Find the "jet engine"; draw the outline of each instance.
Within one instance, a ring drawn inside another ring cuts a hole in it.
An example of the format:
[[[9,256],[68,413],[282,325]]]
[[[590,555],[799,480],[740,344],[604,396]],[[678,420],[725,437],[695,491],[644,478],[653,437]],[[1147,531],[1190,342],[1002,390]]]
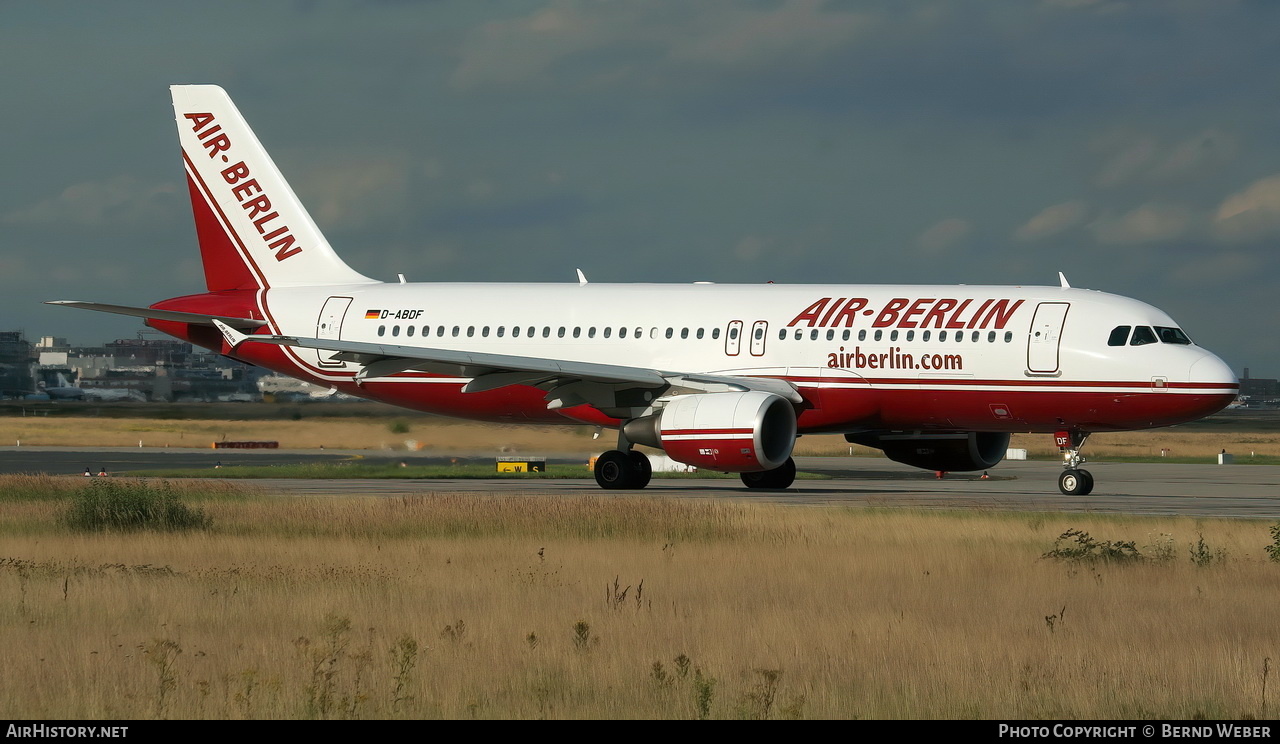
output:
[[[698,467],[725,472],[758,472],[772,470],[784,465],[790,457],[797,435],[796,414],[791,404],[780,395],[757,391],[681,395],[669,399],[659,414],[627,422],[622,429],[630,441],[663,449],[673,460]]]
[[[881,432],[845,434],[846,440],[852,443],[881,449],[889,459],[916,467],[938,471],[970,471],[983,470],[993,467],[1003,459],[1007,451],[1010,438],[1009,433],[975,432],[941,433],[929,432]]]

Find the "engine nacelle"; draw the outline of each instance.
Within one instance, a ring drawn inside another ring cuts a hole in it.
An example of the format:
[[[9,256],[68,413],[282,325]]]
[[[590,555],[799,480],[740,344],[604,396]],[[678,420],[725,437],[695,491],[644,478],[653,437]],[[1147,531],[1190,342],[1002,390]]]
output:
[[[846,440],[852,443],[881,449],[889,459],[916,467],[938,471],[972,471],[988,469],[999,463],[1006,454],[1010,438],[1008,433],[979,432],[941,433],[876,432],[845,435]]]
[[[738,393],[717,393],[681,395],[670,399],[658,415],[629,422],[624,426],[624,433],[632,441],[662,448],[673,460],[698,467],[725,472],[759,472],[774,469],[784,464],[791,455],[797,433],[796,413],[790,403],[780,396],[771,393],[749,391]]]

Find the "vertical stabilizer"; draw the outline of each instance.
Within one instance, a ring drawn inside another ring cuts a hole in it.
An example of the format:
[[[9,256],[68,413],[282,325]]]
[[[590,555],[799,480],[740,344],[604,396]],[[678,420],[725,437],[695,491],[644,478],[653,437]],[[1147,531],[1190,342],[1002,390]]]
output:
[[[351,284],[375,282],[348,267],[333,250],[226,93],[215,85],[176,85],[171,90],[208,289],[212,291],[279,286]]]

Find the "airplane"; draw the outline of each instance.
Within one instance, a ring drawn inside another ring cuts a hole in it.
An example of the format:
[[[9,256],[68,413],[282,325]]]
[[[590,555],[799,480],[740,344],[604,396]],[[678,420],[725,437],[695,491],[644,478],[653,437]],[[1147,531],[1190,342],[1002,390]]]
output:
[[[42,381],[38,386],[38,392],[48,395],[51,400],[84,400],[86,396],[86,391],[70,382],[63,373],[59,372],[56,375],[56,385],[48,385]]]
[[[1058,487],[1066,495],[1090,494],[1095,482],[1080,451],[1091,433],[1173,426],[1215,413],[1235,400],[1239,382],[1224,361],[1191,340],[1165,312],[1135,299],[1070,286],[1062,274],[1058,286],[620,284],[590,283],[580,270],[571,284],[380,282],[354,271],[333,250],[227,94],[217,85],[170,86],[208,291],[164,300],[145,307],[70,300],[52,303],[140,317],[154,329],[239,360],[344,393],[445,416],[506,423],[588,425],[617,431],[617,447],[596,458],[595,479],[604,489],[639,489],[649,484],[652,464],[634,445],[654,446],[679,463],[739,475],[749,488],[786,489],[796,475],[792,452],[798,435],[836,433],[852,443],[881,449],[889,459],[933,471],[986,471],[1004,458],[1012,432],[1052,433],[1064,459]]]

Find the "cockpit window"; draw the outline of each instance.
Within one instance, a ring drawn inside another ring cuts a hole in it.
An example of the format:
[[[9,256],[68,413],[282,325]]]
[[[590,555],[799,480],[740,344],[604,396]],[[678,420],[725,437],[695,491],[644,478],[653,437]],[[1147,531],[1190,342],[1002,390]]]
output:
[[[1112,330],[1108,342],[1108,346],[1122,346],[1126,345],[1130,333],[1131,327],[1127,325],[1118,326]]]
[[[1150,327],[1142,326],[1136,326],[1134,330],[1130,345],[1135,346],[1157,343],[1157,338],[1154,331]]]
[[[1171,344],[1188,345],[1192,343],[1189,337],[1180,328],[1174,327],[1155,327],[1155,330],[1159,337],[1161,342]]]

